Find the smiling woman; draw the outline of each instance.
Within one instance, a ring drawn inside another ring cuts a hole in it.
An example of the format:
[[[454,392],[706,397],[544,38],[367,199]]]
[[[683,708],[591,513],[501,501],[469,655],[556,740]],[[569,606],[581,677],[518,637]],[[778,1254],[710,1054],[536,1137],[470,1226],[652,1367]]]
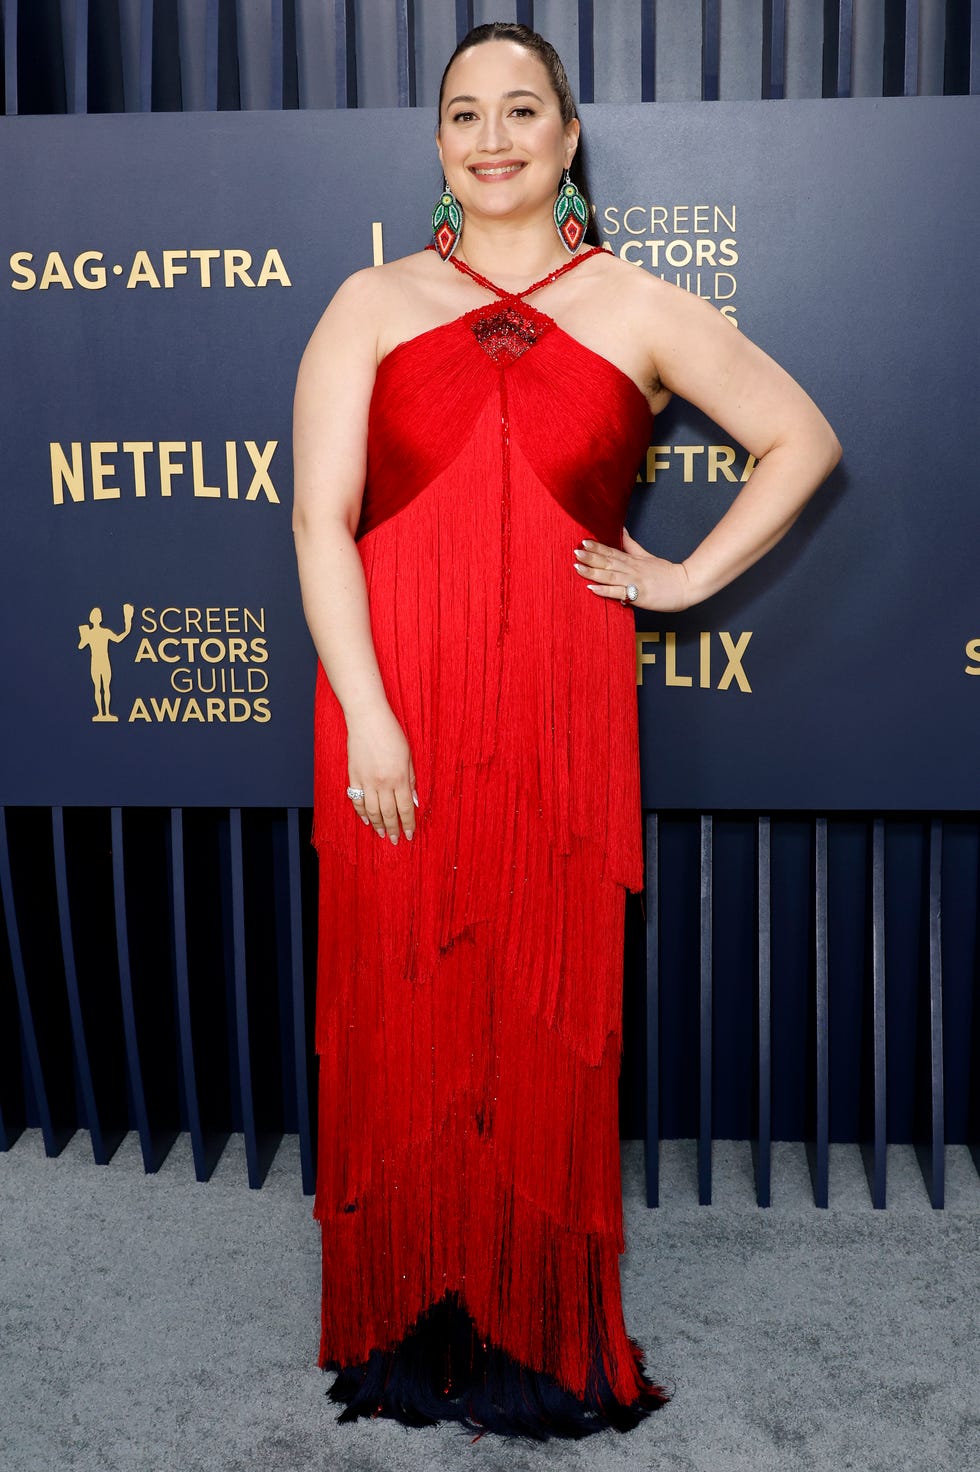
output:
[[[318,1175],[314,1212],[322,1231],[321,1367],[338,1372],[328,1394],[346,1407],[340,1419],[380,1415],[419,1425],[453,1419],[474,1430],[541,1439],[633,1427],[670,1398],[649,1376],[624,1320],[618,1264],[624,1245],[616,1100],[622,1037],[622,945],[625,893],[643,885],[633,606],[676,611],[722,587],[780,538],[840,453],[833,432],[800,387],[711,307],[581,239],[592,215],[574,180],[581,128],[560,59],[536,33],[508,24],[477,27],[452,56],[443,79],[436,142],[445,177],[430,248],[346,280],[316,326],[299,368],[294,413],[295,531],[304,604],[320,661],[316,694],[315,829],[321,893],[316,1045],[320,1055]],[[649,554],[624,531],[625,512],[656,413],[676,390],[692,399],[759,460],[725,517],[682,564]]]

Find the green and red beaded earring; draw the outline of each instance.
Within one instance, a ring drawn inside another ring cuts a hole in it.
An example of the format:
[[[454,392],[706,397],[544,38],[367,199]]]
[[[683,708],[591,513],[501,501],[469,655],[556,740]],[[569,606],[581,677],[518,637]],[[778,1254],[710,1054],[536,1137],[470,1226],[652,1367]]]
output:
[[[434,244],[443,261],[448,260],[455,250],[459,240],[463,223],[463,211],[444,178],[444,189],[432,213],[432,227]]]
[[[588,207],[585,199],[577,187],[571,180],[569,171],[566,167],[563,180],[560,185],[553,212],[555,225],[561,240],[570,254],[575,252],[584,237],[588,222]]]

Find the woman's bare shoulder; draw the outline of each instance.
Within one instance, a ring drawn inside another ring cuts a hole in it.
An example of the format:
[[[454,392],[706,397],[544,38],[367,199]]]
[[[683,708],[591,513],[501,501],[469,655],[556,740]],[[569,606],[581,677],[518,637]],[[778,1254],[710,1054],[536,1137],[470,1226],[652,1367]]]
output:
[[[321,314],[307,345],[307,353],[332,348],[337,337],[343,337],[348,346],[375,348],[382,329],[400,299],[431,274],[431,252],[422,251],[378,265],[361,268],[348,275],[337,288]]]

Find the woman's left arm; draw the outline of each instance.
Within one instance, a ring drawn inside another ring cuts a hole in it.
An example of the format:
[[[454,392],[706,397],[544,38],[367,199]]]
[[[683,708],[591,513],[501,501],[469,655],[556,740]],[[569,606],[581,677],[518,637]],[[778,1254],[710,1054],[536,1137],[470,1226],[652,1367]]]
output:
[[[665,389],[678,394],[703,411],[757,459],[756,467],[723,516],[684,561],[676,564],[647,552],[624,530],[624,551],[587,540],[576,552],[578,569],[596,595],[622,599],[625,585],[633,583],[639,591],[634,606],[659,611],[674,611],[699,603],[730,583],[779,541],[838,462],[842,449],[832,428],[802,387],[779,365],[709,304],[674,286],[646,279],[641,287],[654,311],[643,316],[653,323],[655,376]]]

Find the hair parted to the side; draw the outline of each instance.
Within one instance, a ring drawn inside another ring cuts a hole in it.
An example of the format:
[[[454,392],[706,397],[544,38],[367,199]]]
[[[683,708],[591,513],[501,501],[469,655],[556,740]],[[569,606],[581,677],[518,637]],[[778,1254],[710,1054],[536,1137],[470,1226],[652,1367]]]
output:
[[[438,104],[439,122],[441,127],[443,99],[447,75],[454,62],[462,53],[475,46],[489,41],[500,40],[514,42],[535,55],[543,64],[559,101],[562,120],[566,124],[579,116],[565,68],[555,48],[537,32],[519,22],[498,22],[476,25],[461,40],[446,64],[440,84]],[[587,182],[584,139],[581,135],[569,171],[572,180],[585,197],[589,207],[589,219],[584,238],[589,245],[603,244],[595,220],[595,212]]]

